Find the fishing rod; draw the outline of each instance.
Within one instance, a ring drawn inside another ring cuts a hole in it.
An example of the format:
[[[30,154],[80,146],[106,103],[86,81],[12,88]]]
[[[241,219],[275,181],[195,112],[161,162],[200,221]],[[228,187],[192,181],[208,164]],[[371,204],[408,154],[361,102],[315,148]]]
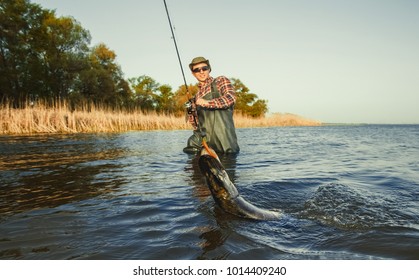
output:
[[[172,25],[168,9],[166,2],[166,0],[163,0],[165,7],[169,24],[171,30],[172,36],[174,43],[177,55],[181,70],[182,76],[183,76],[184,84],[186,88],[188,99],[190,99],[190,95],[184,72],[182,64],[181,59],[178,48],[175,36]]]
[[[194,124],[198,128],[199,126],[196,113],[196,105],[191,96],[189,92],[189,89],[186,81],[185,74],[183,68],[181,59],[177,44],[176,39],[173,28],[168,9],[166,2],[166,0],[163,0],[165,7],[169,24],[177,55],[184,83],[186,89],[186,93],[188,101],[185,103],[185,107],[187,110],[188,114],[192,115]]]
[[[213,153],[206,143],[206,134],[205,130],[200,128],[199,124],[197,114],[195,101],[194,101],[189,92],[189,89],[186,80],[178,48],[173,28],[168,9],[166,2],[166,0],[163,0],[166,12],[174,43],[183,78],[185,87],[186,87],[186,92],[188,100],[189,101],[185,103],[185,107],[187,110],[188,114],[192,115],[193,119],[193,121],[196,127],[200,132],[202,139],[202,144],[203,146],[212,157],[217,158],[217,155]]]

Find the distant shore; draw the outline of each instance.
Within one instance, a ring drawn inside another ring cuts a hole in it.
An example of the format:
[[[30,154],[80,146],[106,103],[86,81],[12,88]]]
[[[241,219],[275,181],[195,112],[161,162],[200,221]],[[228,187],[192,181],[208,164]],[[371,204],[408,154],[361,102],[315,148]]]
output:
[[[32,107],[28,106],[24,109],[17,109],[6,106],[0,107],[0,135],[19,135],[49,133],[80,133],[121,132],[139,130],[175,130],[192,129],[190,124],[185,122],[185,116],[180,116],[160,114],[153,112],[146,113],[139,111],[129,112],[112,110],[90,106],[88,110],[84,109],[72,111],[65,105],[50,107],[40,105]],[[269,116],[260,118],[253,118],[238,114],[234,116],[236,128],[253,127],[290,126],[317,126],[322,125],[321,122],[311,120],[292,114],[285,113],[285,114],[276,113]]]

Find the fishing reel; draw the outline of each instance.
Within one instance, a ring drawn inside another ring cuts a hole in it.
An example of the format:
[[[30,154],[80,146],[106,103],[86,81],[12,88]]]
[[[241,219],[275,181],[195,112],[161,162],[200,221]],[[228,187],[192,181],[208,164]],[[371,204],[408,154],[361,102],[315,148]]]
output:
[[[194,114],[196,111],[196,105],[193,99],[192,98],[190,99],[186,102],[184,104],[185,109],[186,109],[188,114]]]
[[[194,129],[197,129],[199,126],[198,122],[198,118],[195,101],[192,97],[191,99],[184,103],[184,106],[187,112],[186,119],[191,118],[190,121],[194,122],[193,123]]]

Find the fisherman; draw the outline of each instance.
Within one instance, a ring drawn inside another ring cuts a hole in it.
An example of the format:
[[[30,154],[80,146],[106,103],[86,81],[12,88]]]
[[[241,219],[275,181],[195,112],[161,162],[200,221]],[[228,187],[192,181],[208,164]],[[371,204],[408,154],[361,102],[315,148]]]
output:
[[[199,82],[198,86],[199,90],[195,96],[191,100],[192,106],[196,106],[196,112],[193,110],[188,110],[189,120],[194,129],[193,135],[188,139],[187,146],[183,151],[187,153],[196,153],[200,151],[202,147],[202,137],[204,136],[208,145],[218,153],[223,154],[234,154],[238,153],[240,149],[238,145],[233,118],[233,110],[236,99],[236,94],[230,81],[226,76],[221,76],[214,78],[210,76],[211,68],[209,61],[203,57],[195,57],[189,65],[193,75]],[[197,117],[197,122],[193,119]]]

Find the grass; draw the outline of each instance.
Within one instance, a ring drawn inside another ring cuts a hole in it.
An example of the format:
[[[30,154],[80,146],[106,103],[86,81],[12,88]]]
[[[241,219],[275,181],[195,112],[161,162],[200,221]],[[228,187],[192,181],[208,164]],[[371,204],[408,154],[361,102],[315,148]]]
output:
[[[81,109],[72,111],[67,104],[63,103],[52,106],[47,106],[42,104],[38,104],[34,106],[27,106],[23,109],[16,109],[4,104],[0,106],[0,135],[38,134],[41,133],[85,133],[108,132],[120,132],[134,130],[172,130],[191,129],[191,126],[186,122],[183,116],[179,117],[172,115],[162,114],[158,114],[154,112],[146,113],[139,111],[131,112],[112,110],[101,107],[89,106],[89,109]],[[234,115],[236,127],[257,127],[280,126],[308,126],[321,125],[320,122],[310,120],[291,114],[273,114],[268,117],[256,118],[257,119],[238,114]]]
[[[275,113],[266,117],[256,118],[252,118],[247,116],[241,115],[235,115],[234,118],[236,127],[266,127],[287,126],[319,126],[323,124],[318,121],[307,119],[297,115],[288,113]]]

